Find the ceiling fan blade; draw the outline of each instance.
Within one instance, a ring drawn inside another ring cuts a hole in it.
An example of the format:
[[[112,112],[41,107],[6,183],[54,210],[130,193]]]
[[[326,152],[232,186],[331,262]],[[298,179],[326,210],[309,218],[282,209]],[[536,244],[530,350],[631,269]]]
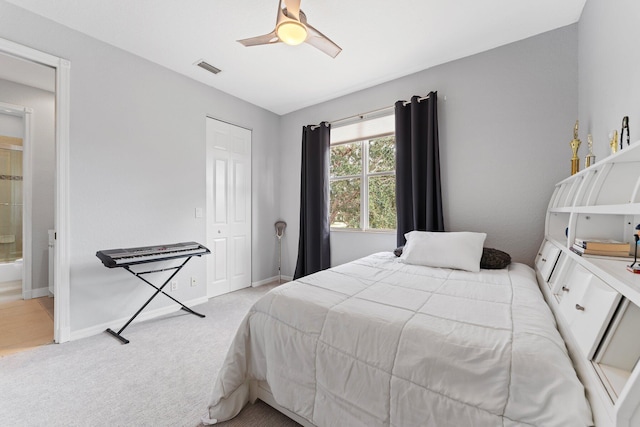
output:
[[[315,47],[333,58],[335,58],[342,50],[340,47],[319,31],[307,23],[306,26],[308,30],[308,34],[307,38],[305,42]]]
[[[276,34],[274,29],[271,33],[246,39],[239,40],[237,41],[247,47],[252,46],[270,44],[276,43],[280,41]]]
[[[298,21],[300,21],[300,0],[284,0],[285,5],[287,12],[287,16],[294,19]]]
[[[276,23],[276,29],[281,22],[286,20],[288,19],[284,12],[284,10],[282,7],[282,1],[284,0],[279,0],[279,4],[278,9]]]

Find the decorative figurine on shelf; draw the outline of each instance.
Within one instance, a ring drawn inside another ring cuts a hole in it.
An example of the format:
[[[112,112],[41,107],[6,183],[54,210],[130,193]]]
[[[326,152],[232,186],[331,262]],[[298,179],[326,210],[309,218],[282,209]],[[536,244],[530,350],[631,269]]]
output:
[[[577,119],[574,128],[573,140],[569,143],[573,153],[571,160],[571,175],[576,174],[579,170],[579,158],[577,154],[581,142],[578,138],[578,127],[579,123]]]
[[[634,255],[634,262],[629,266],[627,266],[627,270],[631,272],[636,274],[640,274],[640,265],[636,265],[637,261],[638,243],[640,239],[640,224],[638,224],[635,228],[634,238],[635,242]]]
[[[622,126],[620,136],[620,148],[622,151],[623,147],[623,139],[625,128],[626,130],[626,138],[627,146],[631,145],[630,144],[629,126],[628,122],[629,120],[628,116],[624,116],[622,120]]]
[[[612,154],[615,154],[618,150],[617,141],[618,137],[617,130],[614,130],[613,134],[610,134],[610,141],[609,146],[610,144]]]
[[[593,142],[591,133],[590,135],[589,133],[587,138],[588,148],[588,153],[585,158],[585,168],[590,166],[595,163],[595,156],[592,151],[593,147]]]

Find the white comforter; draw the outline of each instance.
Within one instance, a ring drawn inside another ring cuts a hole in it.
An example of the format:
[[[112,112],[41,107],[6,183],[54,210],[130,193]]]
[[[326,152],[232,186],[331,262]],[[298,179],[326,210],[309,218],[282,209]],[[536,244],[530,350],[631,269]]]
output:
[[[591,425],[591,416],[582,385],[577,378],[552,316],[537,286],[533,269],[521,264],[513,264],[502,270],[484,270],[475,273],[402,264],[392,253],[381,253],[311,275],[273,289],[253,306],[239,329],[215,384],[208,416],[212,422],[233,418],[248,400],[248,380],[267,380],[276,402],[319,426],[564,426]]]

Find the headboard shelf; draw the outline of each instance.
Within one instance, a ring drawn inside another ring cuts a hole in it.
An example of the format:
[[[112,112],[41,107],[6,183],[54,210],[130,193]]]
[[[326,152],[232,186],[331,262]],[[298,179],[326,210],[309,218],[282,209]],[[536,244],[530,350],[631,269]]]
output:
[[[635,226],[640,223],[640,141],[557,183],[548,206],[545,224],[545,237],[535,261],[536,275],[546,300],[553,312],[579,376],[584,385],[593,410],[595,425],[599,427],[628,427],[640,425],[640,337],[637,333],[640,322],[640,275],[629,272],[625,267],[634,261],[632,257],[580,256],[570,250],[576,238],[611,239],[628,243],[631,255],[633,250]]]
[[[640,342],[637,338],[637,326],[640,321],[640,307],[625,299],[621,304],[619,309],[611,323],[607,337],[602,343],[593,361],[594,367],[598,373],[613,402],[617,401],[630,377],[633,370],[640,357]]]
[[[550,209],[550,212],[555,213],[571,213],[594,214],[615,214],[620,215],[637,214],[640,210],[640,203],[624,203],[626,204],[604,205],[580,206],[556,208]]]

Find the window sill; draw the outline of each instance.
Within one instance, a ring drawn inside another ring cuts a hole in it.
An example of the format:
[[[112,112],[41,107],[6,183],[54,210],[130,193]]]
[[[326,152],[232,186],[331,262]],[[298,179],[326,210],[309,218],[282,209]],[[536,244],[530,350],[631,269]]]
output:
[[[394,235],[398,232],[395,230],[381,230],[371,229],[365,230],[359,229],[337,228],[331,228],[330,231],[332,233],[354,233],[377,234],[394,234]]]

